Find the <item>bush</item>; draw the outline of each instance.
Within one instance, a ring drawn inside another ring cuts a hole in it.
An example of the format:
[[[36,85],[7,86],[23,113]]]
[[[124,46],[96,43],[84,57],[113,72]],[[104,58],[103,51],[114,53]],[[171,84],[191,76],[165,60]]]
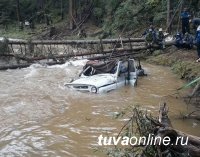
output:
[[[98,26],[100,23],[102,23],[103,11],[103,9],[101,8],[94,8],[93,13],[94,19]]]

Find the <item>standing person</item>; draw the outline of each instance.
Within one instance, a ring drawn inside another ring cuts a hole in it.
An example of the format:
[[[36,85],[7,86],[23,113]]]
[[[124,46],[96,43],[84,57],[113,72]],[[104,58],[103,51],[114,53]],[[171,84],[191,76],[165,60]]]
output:
[[[196,44],[197,48],[198,58],[196,61],[196,62],[200,62],[200,24],[197,29],[196,36]]]
[[[159,30],[156,37],[157,44],[159,45],[161,49],[164,49],[165,48],[164,39],[165,38],[164,35],[162,28],[159,28]]]
[[[190,33],[190,29],[189,22],[190,14],[188,13],[186,8],[185,7],[182,13],[181,14],[182,26],[182,30],[183,36],[186,32]]]
[[[154,47],[152,47],[153,45],[156,41],[156,33],[151,29],[153,28],[150,28],[145,36],[145,38],[146,46],[150,49],[151,53],[153,50],[152,48]]]

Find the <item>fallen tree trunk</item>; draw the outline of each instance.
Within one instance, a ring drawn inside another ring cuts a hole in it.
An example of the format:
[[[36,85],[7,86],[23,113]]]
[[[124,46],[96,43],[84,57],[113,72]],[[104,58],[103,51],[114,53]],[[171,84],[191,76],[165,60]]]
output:
[[[159,117],[159,121],[163,126],[167,127],[172,126],[171,123],[170,119],[168,117],[168,109],[166,103],[165,103],[161,105],[160,104]]]
[[[179,117],[182,119],[193,119],[200,120],[200,116],[198,112],[200,112],[200,110],[195,110],[197,111],[194,111],[188,114],[182,115]]]
[[[171,138],[170,139],[170,144],[165,146],[166,145],[157,145],[158,153],[159,151],[160,156],[164,155],[168,150],[170,150],[179,154],[187,154],[192,157],[199,157],[200,155],[200,138],[195,136],[189,135],[181,132],[170,127],[160,127],[156,133],[156,137],[160,137],[163,139],[167,137]]]
[[[17,39],[8,39],[8,44],[18,45],[29,44],[44,45],[67,45],[84,44],[100,44],[98,43],[106,44],[127,43],[135,43],[135,42],[139,43],[143,43],[145,42],[144,38],[122,38],[120,39],[111,39],[93,40],[32,40],[32,41]],[[174,44],[176,42],[173,40],[171,41],[169,41],[165,42],[165,45],[169,46]],[[1,39],[0,41],[1,43]]]
[[[199,96],[200,94],[200,83],[198,83],[195,87],[192,92],[189,96],[190,98]]]
[[[122,54],[118,53],[111,56],[111,54],[109,54],[98,56],[88,58],[88,60],[95,60],[108,59],[121,57],[128,56],[134,56],[134,59],[136,55],[141,54],[141,52],[134,52],[132,53],[124,53]]]
[[[135,51],[144,50],[148,48],[145,46],[137,46],[139,47],[135,47],[131,49],[123,49],[119,48],[117,49],[105,50],[102,52],[74,52],[67,54],[58,55],[46,56],[34,57],[30,58],[22,56],[11,54],[7,54],[6,56],[18,57],[19,58],[23,60],[26,60],[30,62],[37,61],[37,60],[52,59],[67,58],[83,56],[95,55],[102,54],[109,54],[113,53],[113,54],[117,53],[128,52],[133,52],[132,55],[136,54],[140,54],[139,53],[135,53],[132,51]]]
[[[15,57],[16,59],[23,60],[28,62],[32,62],[33,60],[30,58],[16,54],[12,54],[14,53],[10,54],[0,54],[0,57]]]
[[[161,139],[165,139],[163,138],[168,137],[170,138],[170,144],[166,146],[164,145],[158,145],[157,147],[159,154],[160,157],[162,157],[168,150],[172,150],[181,154],[181,153],[185,152],[186,153],[192,157],[200,157],[200,137],[192,136],[177,130],[173,129],[170,121],[167,114],[168,112],[168,110],[165,102],[164,104],[160,106],[159,122],[164,126],[158,128],[156,132],[156,136],[159,137],[161,137]],[[180,139],[181,137],[181,141]]]
[[[191,119],[195,119],[200,121],[200,116],[198,115],[188,115],[190,116],[187,115],[183,118]]]
[[[121,42],[125,43],[136,42],[144,42],[144,38],[121,38],[123,39],[118,40],[120,39],[110,39],[94,40],[34,40],[30,41],[17,39],[15,40],[9,40],[8,44],[18,44],[16,45],[23,44],[27,44],[31,42],[32,44],[43,45],[49,45],[54,44],[58,45],[63,44],[71,44],[69,45],[78,44],[100,44],[98,43],[102,42],[102,44],[121,43]]]

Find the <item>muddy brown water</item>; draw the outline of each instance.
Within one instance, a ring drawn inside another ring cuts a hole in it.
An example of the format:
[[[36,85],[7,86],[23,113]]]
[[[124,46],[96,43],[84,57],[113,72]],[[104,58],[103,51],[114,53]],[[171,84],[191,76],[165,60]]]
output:
[[[95,152],[96,148],[103,149],[97,145],[97,137],[102,134],[111,135],[116,135],[124,123],[125,119],[114,119],[115,115],[125,109],[130,105],[139,105],[155,115],[158,114],[158,107],[160,102],[166,101],[170,109],[169,115],[174,127],[181,130],[194,135],[200,136],[200,124],[194,120],[177,120],[175,116],[181,112],[196,110],[192,107],[187,107],[183,100],[172,97],[167,97],[163,98],[162,96],[173,93],[175,89],[183,85],[182,81],[172,74],[169,68],[145,64],[145,68],[149,76],[138,79],[138,86],[134,88],[129,86],[123,87],[109,93],[100,95],[85,93],[80,93],[64,88],[63,84],[79,74],[84,61],[76,61],[69,64],[46,67],[35,65],[24,69],[0,71],[0,156],[45,156],[94,157],[102,157],[106,155],[100,151]]]

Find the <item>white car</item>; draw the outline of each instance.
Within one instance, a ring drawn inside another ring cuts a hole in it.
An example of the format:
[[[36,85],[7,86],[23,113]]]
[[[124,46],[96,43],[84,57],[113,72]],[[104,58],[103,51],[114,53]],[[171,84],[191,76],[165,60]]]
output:
[[[122,61],[118,60],[115,60],[104,63],[97,61],[90,61],[85,64],[84,69],[80,75],[80,78],[76,80],[69,83],[67,83],[64,85],[75,90],[84,92],[99,93],[109,92],[110,91],[129,84],[133,86],[136,84],[137,78],[137,74],[136,65],[134,59],[130,59]]]

